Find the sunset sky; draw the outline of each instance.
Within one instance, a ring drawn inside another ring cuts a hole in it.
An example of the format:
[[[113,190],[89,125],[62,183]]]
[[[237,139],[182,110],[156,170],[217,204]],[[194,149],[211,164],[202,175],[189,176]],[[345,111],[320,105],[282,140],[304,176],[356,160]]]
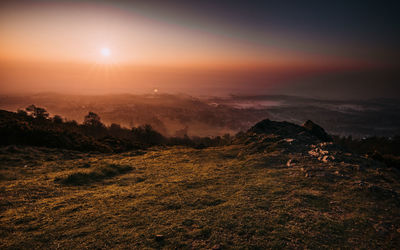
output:
[[[147,93],[156,88],[162,93],[175,92],[199,95],[281,93],[329,97],[357,97],[348,93],[357,91],[360,97],[395,97],[400,90],[398,82],[400,31],[398,14],[400,10],[396,1],[58,1],[1,1],[0,9],[0,93],[31,92],[47,91],[92,94],[115,93]]]

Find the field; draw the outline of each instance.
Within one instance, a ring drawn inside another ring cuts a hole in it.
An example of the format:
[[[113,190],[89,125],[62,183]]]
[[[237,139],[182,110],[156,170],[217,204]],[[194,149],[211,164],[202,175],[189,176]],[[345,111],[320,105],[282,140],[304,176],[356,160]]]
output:
[[[156,147],[143,151],[134,151],[117,154],[105,154],[83,153],[68,150],[11,146],[0,148],[0,249],[53,248],[73,249],[94,248],[146,249],[161,248],[207,249],[324,248],[367,248],[400,249],[400,188],[398,170],[385,167],[380,163],[364,159],[348,163],[322,162],[300,154],[285,154],[277,150],[250,153],[243,150],[243,144],[202,149],[179,147]]]

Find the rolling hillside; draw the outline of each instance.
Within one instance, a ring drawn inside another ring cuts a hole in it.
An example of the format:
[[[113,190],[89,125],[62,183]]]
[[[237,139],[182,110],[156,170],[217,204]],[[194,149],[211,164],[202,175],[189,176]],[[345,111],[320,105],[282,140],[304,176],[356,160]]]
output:
[[[25,146],[3,146],[0,151],[0,210],[0,245],[1,249],[42,248],[62,248],[66,249],[91,248],[147,249],[162,248],[206,249],[325,248],[372,248],[395,249],[400,247],[400,195],[399,170],[367,157],[356,155],[329,141],[329,137],[315,125],[302,127],[293,124],[264,120],[245,133],[238,135],[229,145],[199,149],[181,146],[160,146],[120,153],[96,153]]]

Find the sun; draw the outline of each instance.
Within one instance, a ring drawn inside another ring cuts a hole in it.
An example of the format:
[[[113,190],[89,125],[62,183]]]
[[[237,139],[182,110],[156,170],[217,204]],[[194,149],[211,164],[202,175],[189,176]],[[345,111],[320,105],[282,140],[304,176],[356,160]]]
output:
[[[101,48],[100,52],[103,57],[109,57],[111,54],[111,52],[109,48],[105,47],[104,47],[102,48]]]
[[[117,54],[113,53],[115,51],[112,51],[110,47],[106,45],[98,46],[95,50],[91,51],[94,52],[94,64],[93,68],[97,68],[99,70],[101,69],[108,72],[112,70],[117,66],[115,61],[116,57]]]

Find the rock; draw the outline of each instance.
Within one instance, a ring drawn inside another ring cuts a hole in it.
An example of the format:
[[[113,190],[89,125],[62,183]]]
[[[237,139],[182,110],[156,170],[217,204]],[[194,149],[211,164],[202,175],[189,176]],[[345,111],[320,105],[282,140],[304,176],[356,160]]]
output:
[[[299,163],[298,160],[294,159],[289,159],[286,164],[287,167],[290,167],[295,166],[296,163]]]
[[[272,121],[268,119],[266,119],[260,122],[259,122],[249,129],[247,132],[249,134],[255,133],[256,134],[272,134],[279,135],[279,136],[292,138],[296,136],[298,134],[304,131],[304,128],[295,124],[287,122],[282,122]]]
[[[217,244],[215,245],[210,249],[214,250],[218,250],[222,249],[221,246],[222,245]]]
[[[323,156],[329,153],[329,151],[321,149],[322,148],[317,147],[314,145],[312,145],[313,150],[312,148],[309,152],[308,150],[308,154],[312,156],[317,157]]]
[[[159,235],[155,235],[155,240],[158,241],[163,241],[165,237],[163,236],[165,235],[157,234]]]
[[[303,125],[304,128],[313,135],[315,136],[322,141],[329,142],[333,141],[332,140],[332,137],[326,133],[324,129],[310,120],[307,120]]]
[[[308,154],[316,158],[320,161],[326,163],[330,162],[331,161],[335,161],[336,157],[332,154],[336,154],[338,152],[336,151],[329,151],[325,149],[334,147],[333,143],[331,142],[324,142],[316,145],[312,145],[310,146],[311,150],[308,151]]]

